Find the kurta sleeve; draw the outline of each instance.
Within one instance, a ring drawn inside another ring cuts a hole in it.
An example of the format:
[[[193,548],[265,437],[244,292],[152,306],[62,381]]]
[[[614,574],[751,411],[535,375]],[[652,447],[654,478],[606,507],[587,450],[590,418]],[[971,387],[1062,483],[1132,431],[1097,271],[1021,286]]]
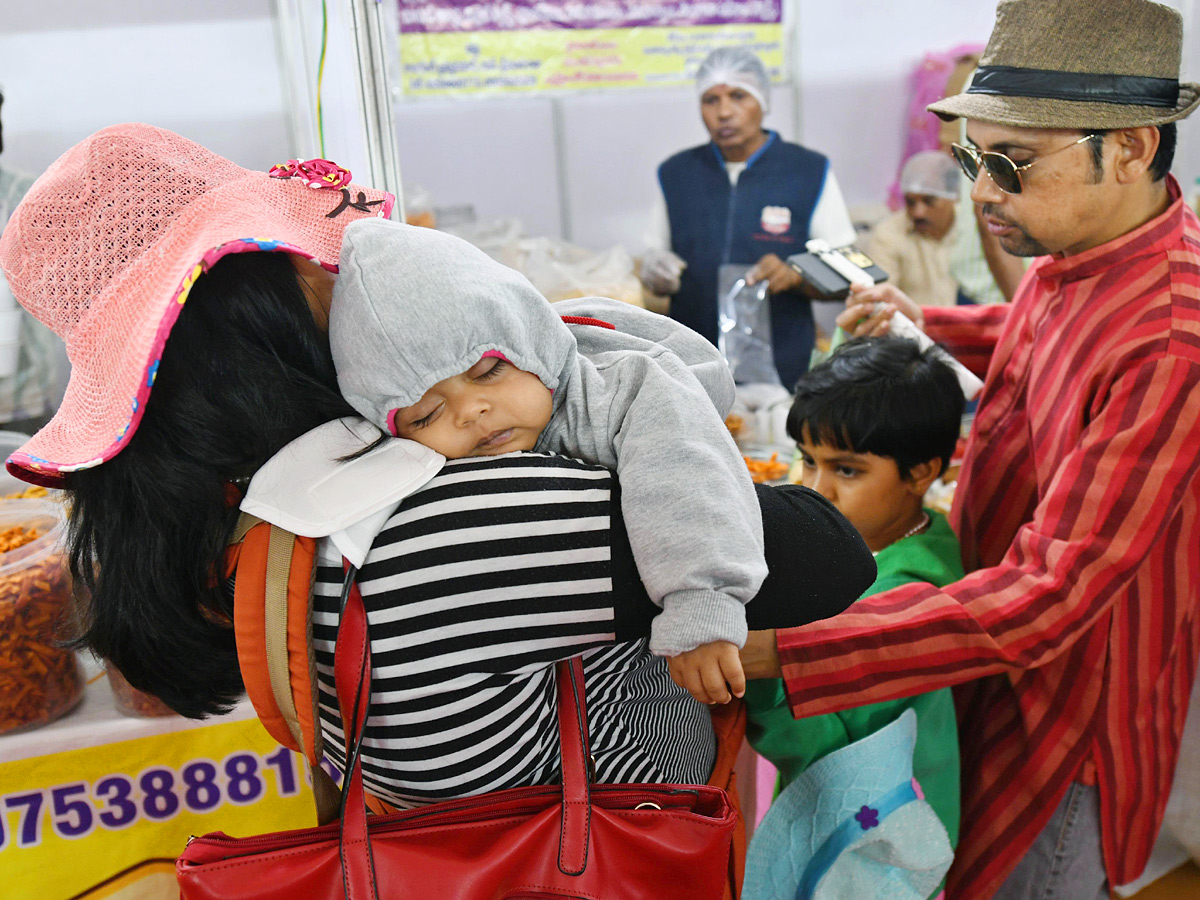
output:
[[[1011,304],[941,307],[921,307],[925,320],[925,332],[929,337],[943,346],[950,354],[978,377],[985,377],[994,350],[1012,308]]]
[[[908,585],[866,598],[835,618],[777,634],[780,657],[791,707],[796,716],[814,715],[952,685],[1000,672],[1037,668],[1067,650],[1102,617],[1130,583],[1195,484],[1200,464],[1200,364],[1175,357],[1158,357],[1126,368],[1113,380],[1074,449],[1051,476],[1030,522],[1022,526],[1001,562],[939,590],[929,585]],[[1173,611],[1158,611],[1169,620]]]

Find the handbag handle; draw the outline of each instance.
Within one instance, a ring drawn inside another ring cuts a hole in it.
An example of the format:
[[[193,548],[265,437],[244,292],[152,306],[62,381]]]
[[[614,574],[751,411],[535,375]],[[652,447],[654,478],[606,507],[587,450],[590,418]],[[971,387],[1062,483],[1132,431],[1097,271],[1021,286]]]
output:
[[[335,686],[346,739],[346,771],[342,792],[340,846],[345,900],[378,900],[377,882],[367,823],[367,810],[362,775],[361,752],[370,699],[371,657],[366,610],[356,580],[357,569],[347,562],[341,596],[341,615],[335,647]],[[556,663],[557,714],[563,777],[558,867],[566,875],[581,875],[587,867],[590,824],[590,757],[582,660],[578,656]]]
[[[371,660],[366,611],[355,578],[357,569],[347,563],[341,598],[341,612],[335,648],[335,686],[346,739],[346,762],[340,814],[339,853],[341,859],[345,900],[378,900],[377,883],[367,824],[367,812],[361,767],[361,751],[370,698]]]
[[[578,656],[556,663],[558,725],[562,764],[563,790],[558,867],[565,875],[581,875],[587,867],[591,808],[589,768],[590,756],[586,711],[582,659]]]

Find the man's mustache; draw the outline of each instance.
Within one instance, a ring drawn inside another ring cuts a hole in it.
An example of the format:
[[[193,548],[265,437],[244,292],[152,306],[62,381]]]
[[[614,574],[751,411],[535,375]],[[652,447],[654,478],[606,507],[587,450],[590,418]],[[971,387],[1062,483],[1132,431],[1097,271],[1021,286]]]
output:
[[[1011,227],[1015,227],[1014,223],[1002,216],[997,214],[993,205],[989,204],[984,204],[981,209],[981,213],[985,217],[991,218]]]

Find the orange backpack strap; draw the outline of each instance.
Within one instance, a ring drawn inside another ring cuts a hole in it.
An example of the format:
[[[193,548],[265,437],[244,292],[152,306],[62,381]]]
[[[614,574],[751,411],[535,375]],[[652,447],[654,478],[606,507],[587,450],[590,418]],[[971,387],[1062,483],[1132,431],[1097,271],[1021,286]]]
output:
[[[737,790],[735,764],[745,738],[747,715],[745,701],[735,699],[723,705],[710,707],[717,744],[717,755],[708,784],[726,790],[736,810],[736,822],[729,862],[729,880],[723,900],[738,900],[744,875],[747,841],[745,826]]]
[[[280,743],[303,754],[310,764],[318,764],[322,753],[311,632],[312,585],[315,572],[316,539],[297,535],[243,512],[235,536],[241,543],[235,582],[234,626],[239,665],[248,695],[266,730]]]
[[[317,706],[318,691],[311,633],[312,590],[317,539],[298,536],[243,511],[233,535],[230,558],[236,565],[234,626],[239,665],[247,693],[263,726],[280,744],[302,753],[309,764],[318,824],[326,824],[337,819],[341,795],[335,782],[320,765],[324,750]]]

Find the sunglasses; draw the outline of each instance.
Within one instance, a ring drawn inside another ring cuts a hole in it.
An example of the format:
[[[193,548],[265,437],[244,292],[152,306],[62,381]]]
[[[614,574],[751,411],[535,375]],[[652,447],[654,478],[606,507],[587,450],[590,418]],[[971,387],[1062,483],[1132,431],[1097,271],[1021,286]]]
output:
[[[977,179],[982,166],[998,189],[1009,194],[1020,194],[1022,190],[1021,172],[1028,169],[1042,160],[1098,136],[1090,133],[1076,141],[1021,165],[1017,164],[1004,154],[990,151],[981,151],[955,143],[951,144],[953,156],[966,176],[973,182]]]

